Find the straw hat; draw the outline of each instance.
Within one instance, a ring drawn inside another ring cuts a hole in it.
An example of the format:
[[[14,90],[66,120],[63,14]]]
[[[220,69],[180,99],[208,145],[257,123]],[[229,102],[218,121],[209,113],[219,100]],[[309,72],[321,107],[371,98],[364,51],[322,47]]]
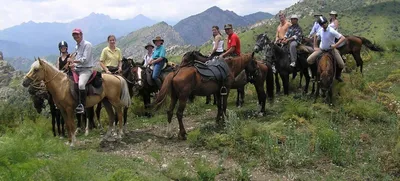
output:
[[[154,45],[156,41],[160,41],[164,42],[164,40],[159,36],[158,36],[154,39],[153,40]]]
[[[144,48],[147,49],[147,47],[151,46],[153,49],[154,47],[150,42],[148,43],[147,44]]]

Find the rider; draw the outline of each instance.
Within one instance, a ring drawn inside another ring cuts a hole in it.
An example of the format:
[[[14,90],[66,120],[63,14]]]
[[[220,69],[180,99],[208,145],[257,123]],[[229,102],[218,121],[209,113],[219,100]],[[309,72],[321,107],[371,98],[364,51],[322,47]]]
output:
[[[291,61],[290,65],[291,67],[295,67],[296,66],[297,56],[297,46],[301,44],[302,36],[302,28],[299,26],[298,21],[298,17],[297,15],[293,15],[292,14],[291,19],[292,26],[290,26],[283,39],[282,42],[284,44],[290,43],[290,53]]]
[[[315,21],[309,35],[309,38],[312,38],[314,35],[315,34],[321,29],[321,27],[318,23],[318,20],[321,15],[322,17],[322,14],[316,13],[314,15]]]
[[[241,50],[240,44],[240,40],[238,36],[233,32],[233,28],[232,24],[225,24],[224,27],[225,31],[228,36],[228,40],[227,45],[228,50],[220,55],[221,59],[222,58],[226,56],[240,56],[241,53],[240,48]]]
[[[275,44],[277,43],[281,43],[282,39],[283,40],[286,33],[288,29],[292,24],[286,20],[285,15],[283,12],[280,12],[279,15],[280,23],[278,27],[277,28],[275,43]]]
[[[77,107],[76,108],[76,112],[79,113],[84,113],[84,111],[86,100],[86,84],[92,74],[93,68],[95,64],[95,59],[93,58],[92,49],[92,44],[89,42],[83,39],[83,34],[81,29],[77,28],[76,28],[72,31],[72,35],[74,39],[77,43],[76,50],[77,54],[74,60],[70,58],[68,59],[70,63],[70,67],[79,75],[79,80],[78,84],[79,90],[79,103]]]
[[[143,65],[145,68],[152,59],[152,56],[154,47],[150,42],[144,47],[147,51],[148,52],[144,55],[143,60]]]
[[[121,50],[117,47],[116,46],[116,37],[113,35],[109,35],[107,39],[108,43],[108,46],[103,49],[101,53],[100,60],[100,65],[104,71],[105,72],[109,74],[114,73],[118,73],[122,72],[122,55]],[[110,70],[111,68],[111,72]]]
[[[166,62],[166,50],[164,46],[163,47],[164,40],[159,36],[157,36],[153,41],[153,42],[156,46],[156,50],[153,52],[152,59],[148,64],[150,65],[154,64],[152,78],[155,82],[158,88],[161,89],[162,82],[161,81],[159,77],[160,74],[163,67]]]
[[[68,72],[69,66],[68,68],[67,62],[68,64],[68,59],[70,56],[70,54],[68,54],[68,45],[66,41],[63,41],[59,42],[58,46],[60,53],[60,55],[57,62],[56,61],[56,66],[59,70],[63,70],[64,72]]]
[[[334,57],[335,58],[338,65],[337,69],[336,70],[336,79],[341,82],[343,81],[341,78],[341,72],[345,65],[341,56],[340,55],[339,51],[335,48],[339,45],[344,41],[345,41],[345,37],[332,28],[333,27],[328,26],[328,21],[325,17],[321,16],[318,20],[318,23],[321,25],[322,29],[318,31],[316,35],[314,35],[314,49],[315,51],[308,57],[307,61],[309,64],[313,64],[318,56],[324,52],[332,48]],[[317,45],[317,37],[315,36],[320,36],[321,42],[318,49]],[[339,39],[339,40],[336,44],[335,42],[335,38]]]
[[[338,22],[337,17],[338,15],[336,11],[331,11],[329,14],[331,18],[330,17],[330,22],[329,26],[333,28],[337,31],[338,31],[339,27],[339,20]]]
[[[210,57],[213,57],[218,56],[222,54],[224,50],[224,43],[223,38],[219,30],[219,28],[218,26],[214,26],[212,27],[213,39],[213,47],[212,51],[210,55]]]

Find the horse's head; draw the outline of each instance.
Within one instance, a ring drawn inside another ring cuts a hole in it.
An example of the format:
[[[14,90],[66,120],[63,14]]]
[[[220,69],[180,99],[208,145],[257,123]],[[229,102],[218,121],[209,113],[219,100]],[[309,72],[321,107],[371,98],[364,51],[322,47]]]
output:
[[[270,41],[266,33],[262,33],[264,34],[259,34],[256,39],[256,44],[254,48],[254,50],[257,54],[260,50],[261,52],[269,42],[270,44]]]
[[[33,83],[44,80],[45,76],[44,63],[44,61],[39,58],[37,60],[35,57],[35,60],[31,66],[29,72],[25,75],[22,86],[27,87]]]
[[[196,52],[198,51],[188,51],[190,52],[186,52],[183,56],[180,64],[180,67],[183,67],[188,66],[194,64],[194,60],[196,60]]]
[[[142,78],[142,72],[141,63],[136,62],[132,59],[134,58],[127,58],[123,57],[122,62],[122,74],[125,79],[130,83],[141,86],[143,85]]]
[[[320,75],[320,82],[319,82],[321,90],[322,90],[323,94],[332,87],[334,79],[335,74],[334,67],[333,62],[334,64],[333,57],[328,53],[324,53],[320,59],[318,63],[318,72]]]

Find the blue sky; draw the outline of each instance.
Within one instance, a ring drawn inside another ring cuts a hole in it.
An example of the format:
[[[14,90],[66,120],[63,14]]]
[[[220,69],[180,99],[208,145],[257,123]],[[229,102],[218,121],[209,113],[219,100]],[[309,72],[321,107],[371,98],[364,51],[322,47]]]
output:
[[[158,21],[176,22],[191,15],[199,13],[212,6],[217,6],[224,10],[230,10],[235,12],[240,15],[244,15],[260,11],[267,12],[274,14],[298,1],[299,0],[0,0],[0,10],[1,14],[0,19],[0,30],[26,22],[30,21],[39,22],[67,22],[87,16],[92,12],[105,14],[117,19],[125,19],[132,18],[139,14],[141,14]]]

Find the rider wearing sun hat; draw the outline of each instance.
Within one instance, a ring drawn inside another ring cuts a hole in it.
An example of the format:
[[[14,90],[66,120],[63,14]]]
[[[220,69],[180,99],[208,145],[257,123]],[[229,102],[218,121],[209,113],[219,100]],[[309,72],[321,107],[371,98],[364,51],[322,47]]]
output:
[[[147,64],[151,65],[154,64],[152,78],[160,90],[162,83],[159,77],[160,73],[166,62],[166,50],[164,46],[163,47],[164,40],[159,36],[157,36],[154,40],[153,38],[153,42],[156,47],[156,48],[154,51],[151,59],[153,59]]]
[[[147,50],[147,53],[144,55],[143,60],[143,66],[145,66],[145,68],[152,59],[152,57],[154,46],[149,42],[150,43],[146,43],[148,44],[143,47]]]
[[[289,28],[284,37],[284,40],[281,42],[285,44],[289,43],[290,47],[290,55],[291,61],[290,65],[291,67],[295,67],[296,66],[297,56],[297,46],[301,44],[302,38],[302,28],[299,26],[298,21],[299,17],[296,15],[292,15],[291,17],[291,21],[292,25]]]

